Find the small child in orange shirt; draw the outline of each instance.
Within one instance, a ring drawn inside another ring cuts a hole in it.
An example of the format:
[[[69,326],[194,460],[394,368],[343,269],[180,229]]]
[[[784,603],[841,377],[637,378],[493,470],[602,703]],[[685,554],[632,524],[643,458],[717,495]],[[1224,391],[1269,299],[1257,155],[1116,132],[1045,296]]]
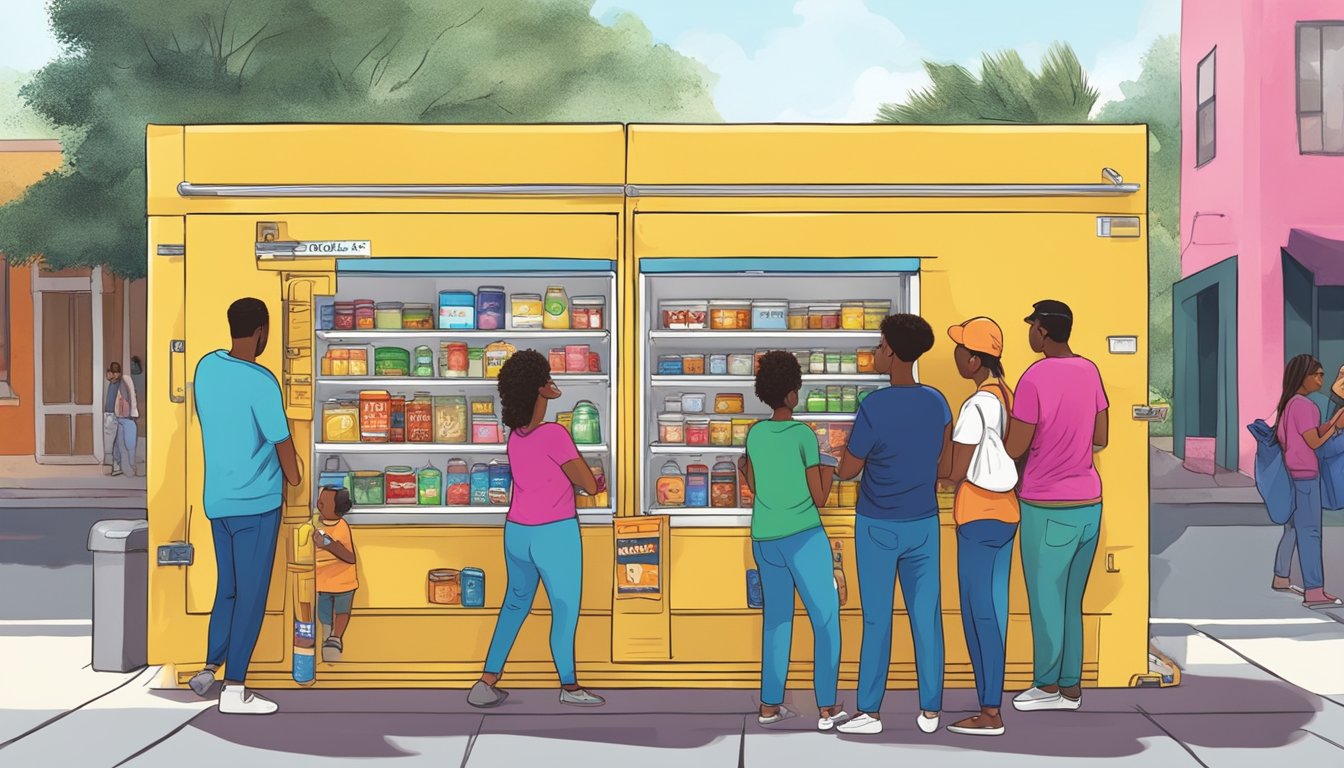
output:
[[[358,586],[353,538],[349,524],[343,518],[352,506],[349,492],[344,488],[325,487],[320,490],[317,504],[320,524],[315,533],[316,588],[318,593],[317,614],[327,636],[322,648],[323,662],[340,662],[343,649],[343,635],[348,626],[354,593]]]

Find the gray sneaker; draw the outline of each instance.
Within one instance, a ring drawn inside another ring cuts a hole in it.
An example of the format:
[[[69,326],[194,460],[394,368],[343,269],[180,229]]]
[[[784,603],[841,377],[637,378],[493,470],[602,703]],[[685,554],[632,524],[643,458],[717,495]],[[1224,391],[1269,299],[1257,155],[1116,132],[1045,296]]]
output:
[[[467,701],[471,706],[479,708],[491,708],[502,704],[508,697],[508,692],[501,690],[482,681],[478,681],[471,689],[467,697]]]
[[[582,688],[572,691],[561,688],[559,699],[560,703],[574,706],[587,707],[597,707],[606,704],[605,699]]]
[[[208,669],[203,669],[191,678],[189,682],[190,687],[198,696],[207,697],[216,680],[215,673]]]

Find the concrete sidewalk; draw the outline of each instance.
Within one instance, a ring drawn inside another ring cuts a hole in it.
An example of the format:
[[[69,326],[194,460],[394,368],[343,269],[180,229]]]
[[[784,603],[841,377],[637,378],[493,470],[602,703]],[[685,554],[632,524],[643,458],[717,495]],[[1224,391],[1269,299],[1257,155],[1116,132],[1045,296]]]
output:
[[[1151,438],[1150,443],[1150,503],[1182,505],[1199,504],[1262,504],[1262,500],[1255,487],[1253,478],[1245,474],[1220,470],[1216,475],[1205,475],[1188,471],[1183,466],[1181,460],[1172,454],[1172,438]]]
[[[146,489],[145,466],[141,459],[136,476],[110,476],[108,467],[96,464],[62,465],[37,463],[32,456],[0,456],[0,507],[77,507],[96,503],[99,507],[119,509],[146,509]]]

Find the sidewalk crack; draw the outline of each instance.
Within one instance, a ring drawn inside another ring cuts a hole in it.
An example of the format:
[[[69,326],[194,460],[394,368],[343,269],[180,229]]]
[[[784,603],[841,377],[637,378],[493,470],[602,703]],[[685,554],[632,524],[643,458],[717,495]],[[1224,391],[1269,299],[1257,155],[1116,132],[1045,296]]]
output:
[[[1146,718],[1153,726],[1157,728],[1176,743],[1197,763],[1204,768],[1209,768],[1208,764],[1201,760],[1193,750],[1159,722],[1141,706],[1136,705],[1136,710]]]
[[[484,724],[486,716],[481,714],[480,720],[474,732],[470,736],[459,768],[467,768],[468,762],[476,741],[479,736]]]
[[[744,716],[739,743],[739,753],[738,768],[746,768],[745,759],[745,737],[747,726],[747,721]]]

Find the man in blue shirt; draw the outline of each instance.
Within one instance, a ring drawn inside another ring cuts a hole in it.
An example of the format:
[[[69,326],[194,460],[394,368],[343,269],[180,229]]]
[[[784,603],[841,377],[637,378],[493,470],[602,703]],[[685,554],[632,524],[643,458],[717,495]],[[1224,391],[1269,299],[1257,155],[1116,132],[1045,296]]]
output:
[[[268,714],[277,710],[275,703],[244,689],[245,676],[261,628],[276,550],[284,483],[299,485],[301,476],[283,405],[282,392],[274,375],[255,361],[266,347],[269,335],[269,313],[263,301],[245,297],[233,303],[227,312],[232,341],[231,349],[214,351],[199,360],[194,377],[194,402],[201,429],[205,468],[203,500],[206,517],[211,521],[218,572],[217,590],[210,621],[206,668],[190,680],[191,688],[203,697],[211,688],[221,664],[226,675],[218,709],[227,714]]]
[[[856,510],[855,549],[863,623],[856,717],[837,728],[844,734],[881,734],[880,708],[886,687],[891,654],[894,589],[898,573],[913,638],[921,711],[916,723],[924,733],[936,732],[942,702],[944,654],[940,583],[940,537],[936,482],[951,457],[951,411],[941,392],[916,382],[913,365],[934,346],[934,334],[928,323],[916,315],[898,314],[887,317],[881,325],[882,338],[875,355],[876,370],[889,375],[890,385],[869,395],[861,405],[837,475],[845,481],[863,473]]]

